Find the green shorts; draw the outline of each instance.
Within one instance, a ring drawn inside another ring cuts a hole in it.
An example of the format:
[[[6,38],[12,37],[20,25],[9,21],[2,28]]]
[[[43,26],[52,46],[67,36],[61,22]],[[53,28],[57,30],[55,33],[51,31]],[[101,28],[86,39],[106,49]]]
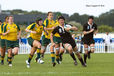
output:
[[[53,39],[54,43],[58,44],[61,43],[62,43],[61,38],[59,37],[55,37],[54,35]]]
[[[43,34],[42,40],[41,44],[42,42],[42,46],[46,46],[47,45],[51,42],[50,39],[45,38],[45,36]]]
[[[8,49],[12,48],[19,47],[19,40],[13,41],[6,40],[6,48]]]
[[[0,48],[1,46],[1,37],[0,39]]]
[[[1,42],[0,44],[1,48],[5,48],[6,46],[6,39],[1,39],[0,43]]]
[[[33,43],[34,39],[33,40],[30,36],[28,39],[27,37],[28,42],[31,47],[33,47]]]

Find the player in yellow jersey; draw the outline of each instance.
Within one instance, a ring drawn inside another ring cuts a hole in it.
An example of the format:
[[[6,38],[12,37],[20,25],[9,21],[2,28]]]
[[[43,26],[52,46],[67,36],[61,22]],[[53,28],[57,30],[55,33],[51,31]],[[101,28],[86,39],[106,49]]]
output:
[[[4,63],[4,60],[6,48],[6,36],[1,35],[1,45],[0,43],[1,49],[1,65],[5,64]],[[3,33],[4,29],[4,28],[8,22],[8,16],[5,17],[5,22],[2,23],[1,28],[1,33]]]
[[[44,55],[44,53],[48,44],[50,43],[50,35],[53,30],[55,25],[54,26],[55,21],[53,19],[53,13],[52,12],[48,12],[47,17],[44,21],[44,26],[45,24],[44,29],[45,30],[47,31],[43,33],[42,40],[42,49],[41,47],[42,58]],[[53,58],[52,64],[55,65],[54,58],[53,59],[54,55],[53,55],[52,60]],[[53,54],[53,52],[51,53]]]
[[[8,51],[8,64],[11,68],[12,64],[12,57],[13,57],[18,54],[19,48],[19,39],[21,36],[21,34],[20,27],[14,23],[14,19],[13,16],[9,16],[8,23],[9,24],[6,24],[5,28],[4,26],[4,31],[3,35],[6,36],[7,36],[6,39],[6,47]],[[12,50],[13,48],[13,52]]]
[[[55,52],[56,56],[56,60],[58,64],[60,64],[62,60],[62,55],[64,52],[64,50],[62,46],[62,42],[59,34],[57,33],[56,33],[53,38],[53,40],[55,44],[50,46],[50,50],[54,52],[54,46],[55,48],[56,52],[55,50],[56,54]],[[58,26],[59,26],[58,18],[63,15],[61,13],[57,13],[57,20],[55,22],[55,27]]]
[[[1,33],[2,35],[1,29],[2,21],[0,19],[0,46],[1,44]],[[0,47],[0,57],[1,55],[1,45]]]
[[[31,47],[31,52],[30,52],[28,60],[26,60],[27,68],[30,68],[30,64],[31,60],[32,59],[34,54],[36,51],[37,50],[41,51],[39,50],[41,50],[41,45],[40,41],[43,30],[43,25],[44,27],[43,23],[42,18],[37,18],[36,22],[34,23],[33,23],[26,28],[25,31],[30,33],[30,35],[28,39],[29,46],[30,44],[32,48]],[[44,63],[42,62],[40,61],[40,63]]]

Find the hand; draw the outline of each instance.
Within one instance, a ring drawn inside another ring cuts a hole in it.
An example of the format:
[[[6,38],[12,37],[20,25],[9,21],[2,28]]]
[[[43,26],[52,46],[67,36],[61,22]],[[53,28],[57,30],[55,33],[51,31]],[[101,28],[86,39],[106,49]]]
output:
[[[7,35],[5,34],[7,33],[2,33],[3,36]]]
[[[51,45],[54,46],[55,46],[55,43],[53,41]]]
[[[94,33],[95,35],[97,34],[95,33]]]
[[[31,31],[31,33],[36,34],[36,31]]]
[[[93,32],[94,30],[95,29],[91,29],[90,32]]]
[[[18,34],[17,39],[20,39],[22,37],[19,35]]]
[[[56,27],[52,27],[52,31],[54,28]]]

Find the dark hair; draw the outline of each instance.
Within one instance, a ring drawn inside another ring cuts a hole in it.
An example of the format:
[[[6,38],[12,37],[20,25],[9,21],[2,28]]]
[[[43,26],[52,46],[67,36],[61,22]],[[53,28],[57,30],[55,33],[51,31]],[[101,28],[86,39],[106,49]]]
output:
[[[47,13],[47,15],[48,17],[50,13],[54,13],[50,11],[50,12]]]
[[[93,19],[94,21],[94,17],[93,16],[89,16],[88,19],[89,21],[89,19]]]
[[[0,22],[2,22],[1,19]]]
[[[7,16],[5,16],[5,19],[9,17]]]
[[[41,19],[43,18],[37,17],[36,22],[39,26],[39,21],[43,20]]]
[[[64,20],[66,19],[62,16],[61,15],[58,19],[58,20],[63,19]]]

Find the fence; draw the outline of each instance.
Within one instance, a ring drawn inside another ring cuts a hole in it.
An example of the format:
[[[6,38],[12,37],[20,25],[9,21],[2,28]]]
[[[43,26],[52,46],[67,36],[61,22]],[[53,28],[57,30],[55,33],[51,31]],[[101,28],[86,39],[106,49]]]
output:
[[[114,53],[114,43],[112,43],[106,46],[108,47],[106,49],[105,43],[95,43],[95,53],[110,53]],[[29,54],[31,49],[31,45],[30,47],[29,44],[20,43],[20,47],[19,54]],[[77,42],[78,51],[82,50],[82,53],[84,53],[84,46],[82,44],[78,43]],[[49,46],[50,46],[49,44],[46,50],[46,54],[50,53]],[[107,52],[106,51],[107,49]]]

